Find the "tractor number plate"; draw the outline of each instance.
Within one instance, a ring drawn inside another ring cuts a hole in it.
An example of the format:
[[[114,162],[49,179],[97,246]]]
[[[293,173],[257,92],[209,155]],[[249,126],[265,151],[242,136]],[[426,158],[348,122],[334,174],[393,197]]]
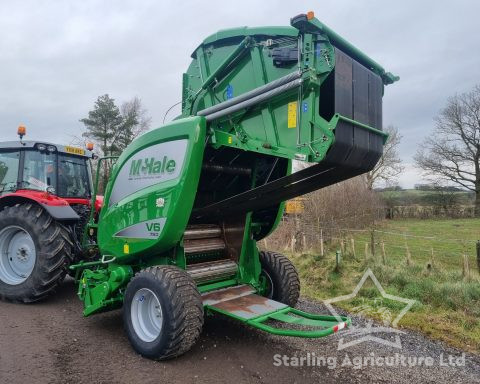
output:
[[[78,155],[84,155],[86,151],[80,148],[69,146],[65,146],[65,152]]]

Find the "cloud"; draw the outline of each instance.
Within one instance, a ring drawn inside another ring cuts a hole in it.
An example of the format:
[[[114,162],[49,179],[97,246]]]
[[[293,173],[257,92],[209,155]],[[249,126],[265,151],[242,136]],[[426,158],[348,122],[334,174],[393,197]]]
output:
[[[288,25],[291,16],[313,9],[317,17],[383,65],[388,70],[402,77],[399,83],[386,87],[384,101],[384,123],[398,126],[404,137],[401,147],[402,157],[410,163],[418,143],[432,131],[434,116],[444,104],[448,96],[469,90],[474,84],[480,67],[480,35],[476,30],[480,3],[461,1],[440,6],[434,1],[419,2],[410,0],[394,4],[377,0],[367,2],[347,1],[297,2],[245,0],[241,2],[153,1],[96,1],[68,2],[27,0],[20,2],[0,2],[0,26],[2,33],[0,41],[0,136],[2,140],[14,138],[15,127],[21,122],[27,125],[29,138],[40,138],[61,143],[70,141],[72,136],[80,134],[84,127],[77,121],[87,114],[99,94],[110,93],[119,103],[139,95],[153,119],[153,126],[160,126],[166,109],[181,99],[181,79],[190,62],[190,54],[204,38],[220,29],[239,26]]]

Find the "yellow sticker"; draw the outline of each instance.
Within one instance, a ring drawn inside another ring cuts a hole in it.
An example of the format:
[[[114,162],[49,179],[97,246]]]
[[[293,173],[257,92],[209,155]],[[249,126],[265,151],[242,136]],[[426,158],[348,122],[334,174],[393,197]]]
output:
[[[123,250],[124,252],[124,254],[129,254],[129,244],[124,244]]]
[[[285,210],[287,214],[299,214],[304,212],[305,206],[304,208],[304,203],[301,199],[297,198],[292,199],[294,200],[290,200],[286,202],[285,206]]]
[[[64,146],[65,152],[80,155],[84,155],[86,151],[80,148],[69,146]]]
[[[228,143],[231,144],[232,142],[233,141],[231,136],[229,136],[228,139]]]
[[[287,124],[288,128],[296,128],[297,124],[297,102],[292,102],[288,103],[288,120]]]

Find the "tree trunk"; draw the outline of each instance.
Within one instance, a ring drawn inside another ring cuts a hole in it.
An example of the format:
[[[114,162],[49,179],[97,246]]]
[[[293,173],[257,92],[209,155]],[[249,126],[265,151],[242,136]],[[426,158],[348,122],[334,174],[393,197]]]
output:
[[[372,173],[370,172],[369,172],[365,174],[365,179],[368,190],[373,190],[373,182],[374,182]]]
[[[474,213],[475,217],[480,217],[480,185],[478,186],[476,186],[475,195],[475,202]]]
[[[107,164],[107,163],[106,159],[103,163],[103,170],[99,170],[102,172],[102,179],[103,179],[101,191],[103,195],[104,194],[106,189],[106,185],[108,181]],[[106,129],[107,128],[104,128],[105,134],[105,136],[103,144],[103,149],[102,147],[103,152],[103,156],[108,156],[107,148]]]

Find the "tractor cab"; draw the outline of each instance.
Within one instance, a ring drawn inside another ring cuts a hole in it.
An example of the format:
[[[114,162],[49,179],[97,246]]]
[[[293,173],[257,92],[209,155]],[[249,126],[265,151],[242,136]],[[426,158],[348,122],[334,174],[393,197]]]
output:
[[[89,199],[93,193],[89,160],[93,155],[91,151],[80,148],[33,141],[12,141],[0,143],[0,196],[23,190],[42,191],[66,199]]]
[[[18,132],[20,140],[0,143],[0,296],[8,300],[30,302],[40,300],[56,287],[66,274],[69,263],[79,259],[83,254],[80,245],[90,210],[91,197],[93,192],[89,159],[93,158],[92,148],[86,149],[52,144],[41,141],[22,141],[26,129],[20,125]],[[100,208],[95,199],[95,208]],[[28,288],[36,284],[34,289]]]

